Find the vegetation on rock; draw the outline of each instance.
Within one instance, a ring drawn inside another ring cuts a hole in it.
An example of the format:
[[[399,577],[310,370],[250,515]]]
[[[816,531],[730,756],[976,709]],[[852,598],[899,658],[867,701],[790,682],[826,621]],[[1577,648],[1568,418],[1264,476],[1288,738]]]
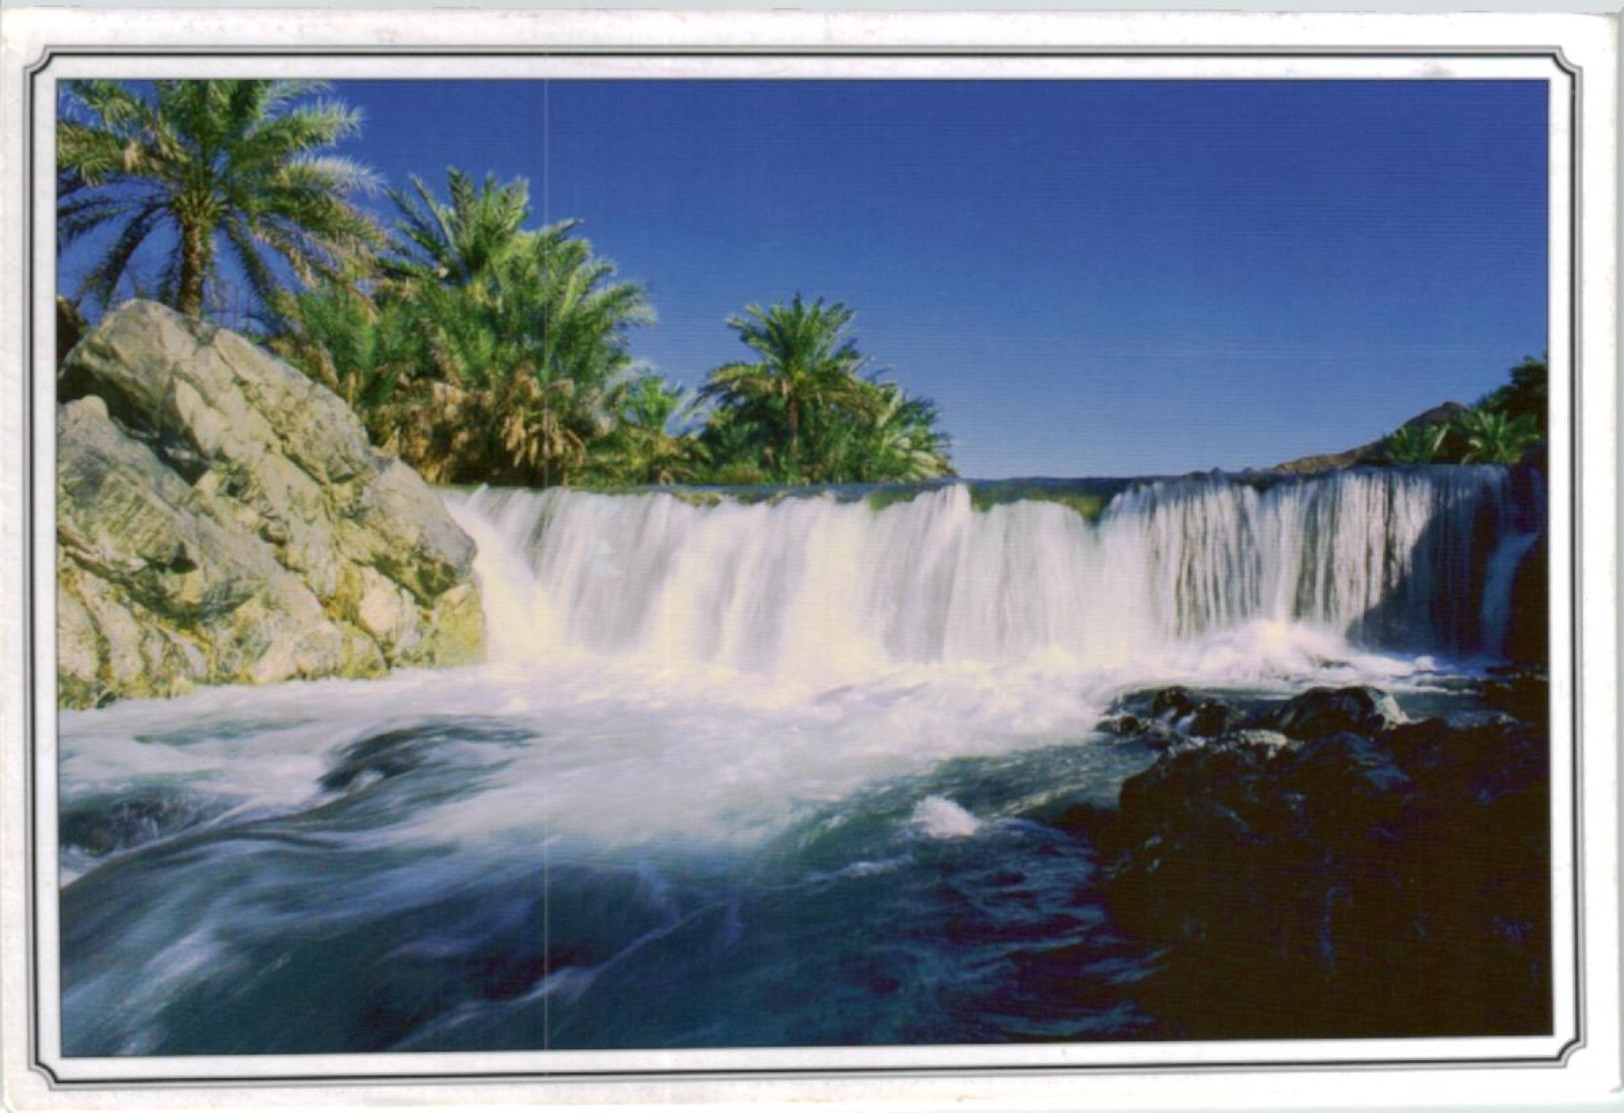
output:
[[[1547,401],[1548,367],[1544,359],[1526,358],[1509,372],[1509,382],[1486,395],[1477,404],[1441,421],[1408,423],[1381,441],[1373,454],[1378,462],[1393,464],[1514,464],[1547,436]]]
[[[240,321],[261,341],[340,395],[361,416],[373,443],[392,449],[432,482],[610,486],[697,482],[798,484],[898,481],[954,474],[932,403],[867,374],[850,332],[851,309],[821,300],[751,308],[729,322],[759,361],[716,368],[697,397],[632,360],[629,332],[656,319],[642,285],[617,278],[615,265],[595,254],[572,219],[533,229],[527,184],[449,170],[444,200],[414,175],[408,188],[387,191],[397,216],[389,232],[347,198],[379,186],[371,171],[326,150],[358,129],[359,114],[332,99],[320,82],[216,80],[212,81],[68,82],[59,130],[59,243],[64,249],[104,227],[119,232],[88,271],[75,305],[99,315],[130,294],[155,298],[191,317],[221,316],[208,292],[240,277],[251,295]],[[156,279],[137,264],[161,251]]]
[[[406,465],[371,448],[359,423],[336,397],[244,339],[148,302],[134,302],[107,316],[70,354],[63,378],[83,391],[59,407],[57,483],[59,698],[64,707],[94,706],[117,698],[178,694],[199,683],[268,683],[300,677],[377,675],[392,666],[455,664],[477,658],[484,634],[480,597],[472,577],[473,544],[452,521],[440,501]]]

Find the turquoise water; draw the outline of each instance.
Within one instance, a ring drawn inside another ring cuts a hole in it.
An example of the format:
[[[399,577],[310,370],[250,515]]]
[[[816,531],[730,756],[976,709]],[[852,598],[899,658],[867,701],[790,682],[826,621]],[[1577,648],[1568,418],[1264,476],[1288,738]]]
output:
[[[61,716],[62,1036],[68,1055],[847,1045],[1174,1037],[1137,991],[1161,956],[1116,928],[1102,899],[1100,849],[1070,815],[1114,802],[1118,785],[1155,755],[1096,729],[1114,697],[1165,682],[1277,695],[1320,684],[1374,683],[1420,700],[1441,698],[1463,647],[1490,658],[1507,577],[1488,573],[1502,547],[1503,472],[1461,468],[1442,476],[1357,477],[1259,490],[1209,479],[1121,490],[1097,520],[1051,501],[975,507],[960,486],[881,506],[835,497],[700,506],[671,497],[477,492],[446,496],[475,541],[491,630],[488,662],[459,670],[216,691]]]

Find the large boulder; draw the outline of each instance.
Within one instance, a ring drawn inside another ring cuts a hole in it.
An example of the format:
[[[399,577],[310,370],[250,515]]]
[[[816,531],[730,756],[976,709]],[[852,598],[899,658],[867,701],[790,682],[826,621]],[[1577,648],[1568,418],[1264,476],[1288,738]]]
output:
[[[1344,688],[1315,688],[1294,697],[1277,709],[1268,725],[1294,738],[1310,739],[1342,731],[1378,733],[1404,721],[1404,716],[1391,696],[1374,688],[1356,686]]]
[[[1539,720],[1518,718],[1513,709],[1542,707],[1543,683],[1528,676],[1484,688],[1482,715],[1405,721],[1376,688],[1318,689],[1286,703],[1274,714],[1296,737],[1283,745],[1260,742],[1261,731],[1236,731],[1202,744],[1170,749],[1122,785],[1114,821],[1084,829],[1107,850],[1106,898],[1116,923],[1161,956],[1162,967],[1139,988],[1147,1007],[1185,1038],[1527,1035],[1550,1030],[1549,735]]]
[[[117,698],[177,694],[198,684],[269,683],[295,678],[373,676],[395,666],[457,664],[475,659],[483,641],[482,605],[471,573],[475,547],[411,468],[371,447],[360,423],[337,396],[243,338],[148,302],[133,302],[108,315],[66,358],[59,379],[66,401],[58,408],[58,596],[59,698],[64,707],[94,706]]]

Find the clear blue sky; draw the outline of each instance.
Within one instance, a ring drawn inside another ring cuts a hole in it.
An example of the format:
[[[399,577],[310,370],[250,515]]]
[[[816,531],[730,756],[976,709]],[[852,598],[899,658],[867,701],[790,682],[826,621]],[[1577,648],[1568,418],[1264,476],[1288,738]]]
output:
[[[672,380],[697,385],[712,366],[747,355],[724,321],[749,303],[819,295],[851,305],[861,349],[900,383],[938,402],[961,473],[973,476],[1150,474],[1259,465],[1366,442],[1441,400],[1470,401],[1502,381],[1507,367],[1547,347],[1547,101],[1543,82],[986,82],[340,82],[338,95],[364,112],[363,134],[342,149],[400,186],[415,172],[443,193],[446,166],[530,180],[538,220],[580,217],[595,248],[648,287],[660,323],[636,333],[632,350]]]

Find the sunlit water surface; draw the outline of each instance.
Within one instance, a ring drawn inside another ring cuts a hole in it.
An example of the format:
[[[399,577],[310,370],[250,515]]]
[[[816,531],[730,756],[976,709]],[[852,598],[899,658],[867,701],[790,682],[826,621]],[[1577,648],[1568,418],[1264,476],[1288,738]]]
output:
[[[692,506],[672,498],[481,492],[447,497],[476,542],[491,628],[488,664],[363,682],[326,681],[212,691],[61,717],[63,1043],[72,1055],[850,1044],[1121,1038],[1159,1033],[1134,991],[1156,956],[1115,929],[1099,897],[1097,848],[1055,822],[1074,803],[1111,804],[1121,781],[1155,756],[1095,729],[1113,697],[1164,682],[1277,695],[1315,684],[1375,683],[1415,700],[1446,687],[1475,642],[1484,660],[1504,621],[1495,554],[1521,538],[1497,527],[1503,473],[1465,469],[1473,478],[1297,489],[1293,500],[1214,485],[1138,491],[1118,499],[1097,525],[1052,502],[973,510],[959,487],[879,510],[824,497],[756,506]],[[1403,649],[1358,648],[1377,628]]]

